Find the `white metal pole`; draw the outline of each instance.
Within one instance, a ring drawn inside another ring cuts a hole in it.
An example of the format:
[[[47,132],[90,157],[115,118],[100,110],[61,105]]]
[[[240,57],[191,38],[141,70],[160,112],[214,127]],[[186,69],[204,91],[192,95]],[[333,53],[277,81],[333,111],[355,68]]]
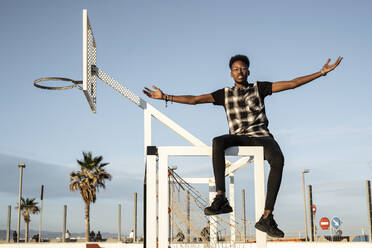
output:
[[[23,172],[23,168],[25,168],[26,167],[24,163],[19,163],[18,166],[20,169],[19,189],[18,207],[18,211],[17,234],[17,241],[18,243],[20,238],[20,234],[21,216],[21,204],[22,190]],[[25,242],[27,242],[26,240]]]
[[[39,231],[39,242],[43,241],[42,240],[42,220],[43,204],[43,199],[44,185],[41,185],[41,189],[40,196],[41,203],[39,204],[41,204],[40,209],[40,216]]]
[[[186,190],[186,206],[187,210],[186,208],[187,221],[186,226],[187,224],[187,242],[190,243],[191,237],[191,224],[190,207],[190,194],[189,190]]]
[[[245,189],[242,189],[242,207],[243,223],[243,242],[245,243],[247,241],[246,224],[247,224],[246,221],[246,214],[245,197]]]
[[[368,219],[367,220],[368,226],[369,242],[372,242],[372,215],[371,198],[371,189],[370,180],[366,180],[366,184],[367,202],[367,211],[368,211],[367,215]]]
[[[305,229],[305,241],[308,241],[308,233],[307,226],[308,228],[307,222],[307,218],[306,201],[305,184],[305,179],[304,174],[309,172],[310,171],[306,169],[302,171],[302,186],[303,192],[304,208],[304,213]]]
[[[136,242],[137,240],[137,192],[135,192],[134,195],[134,225],[133,234],[134,232],[133,238],[133,242]]]
[[[264,162],[263,147],[258,147],[256,149],[260,151],[255,152],[254,157],[254,173],[255,195],[255,213],[256,221],[260,221],[259,220],[264,212],[265,200],[265,188],[264,181],[265,183],[264,172]],[[257,248],[265,248],[266,246],[266,233],[256,230],[256,242]]]
[[[9,244],[10,240],[10,236],[11,224],[11,205],[8,205],[8,211],[7,226],[6,239],[6,243],[7,241]]]
[[[148,248],[153,246],[157,242],[153,240],[155,235],[155,239],[156,239],[156,234],[152,234],[147,233],[154,228],[156,231],[156,227],[149,227],[148,225],[153,221],[148,219],[156,218],[156,213],[153,217],[152,215],[154,213],[149,210],[148,206],[157,206],[148,204],[156,202],[156,196],[149,192],[153,190],[148,187],[156,187],[156,185],[149,185],[154,179],[148,177],[151,176],[156,177],[156,158],[154,161],[154,156],[148,157],[148,147],[150,147],[152,143],[152,118],[151,113],[147,107],[149,104],[145,104],[146,108],[144,108],[144,151],[145,173],[145,183],[144,188],[145,186],[144,199],[144,230],[144,248]],[[149,202],[150,198],[153,199]],[[153,168],[155,172],[154,174]],[[154,242],[154,244],[150,242]]]
[[[231,206],[233,210],[234,211],[230,213],[230,243],[231,247],[235,247],[236,235],[235,215],[236,208],[235,207],[235,196],[234,177],[234,173],[231,173],[229,177],[229,200]]]
[[[172,241],[174,237],[174,214],[173,210],[174,194],[174,182],[171,178],[170,181],[170,193],[169,191],[170,197],[168,198],[170,198],[169,202],[171,211],[170,212],[170,241]]]
[[[168,156],[161,148],[158,148],[159,158],[158,181],[158,192],[159,192],[158,196],[159,204],[158,215],[159,219],[158,224],[159,225],[158,236],[159,247],[168,247],[169,243],[168,242],[169,235],[168,230],[169,232],[168,226],[169,222],[168,209],[169,205],[168,200]]]
[[[65,242],[66,230],[66,226],[67,210],[67,205],[64,205],[63,220],[63,225],[62,238],[62,242]]]
[[[117,237],[119,243],[121,240],[121,204],[118,204],[118,239]]]
[[[146,190],[147,188],[146,197],[146,206],[147,204],[146,211],[146,248],[152,248],[156,247],[157,223],[156,219],[157,207],[156,188],[157,188],[156,184],[157,178],[156,171],[157,157],[154,153],[150,155],[147,155],[146,168]]]
[[[218,239],[217,235],[218,233],[218,225],[217,220],[215,216],[211,216],[209,217],[210,225],[210,247],[214,247],[217,243]],[[216,195],[216,188],[214,180],[210,179],[209,182],[209,203],[211,204]]]

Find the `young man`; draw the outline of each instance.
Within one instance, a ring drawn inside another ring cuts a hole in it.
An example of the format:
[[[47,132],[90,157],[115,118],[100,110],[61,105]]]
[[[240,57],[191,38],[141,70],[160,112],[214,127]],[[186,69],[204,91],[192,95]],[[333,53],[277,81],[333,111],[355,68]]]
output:
[[[230,60],[229,66],[231,70],[230,74],[236,84],[231,88],[224,88],[211,93],[197,96],[188,95],[176,96],[165,94],[154,85],[155,92],[145,87],[143,91],[150,98],[187,104],[192,104],[211,103],[224,106],[228,122],[230,134],[220,136],[213,139],[213,154],[212,158],[217,194],[211,205],[204,210],[206,215],[213,215],[233,212],[225,196],[225,161],[224,152],[228,147],[235,146],[263,146],[264,150],[264,157],[270,165],[270,172],[268,178],[267,192],[265,206],[265,210],[260,220],[256,223],[255,227],[273,237],[284,237],[284,233],[278,228],[272,214],[281,182],[284,163],[284,157],[278,144],[274,139],[268,128],[268,120],[265,113],[264,97],[275,93],[296,88],[325,75],[336,68],[340,63],[343,57],[338,57],[334,64],[329,65],[330,59],[325,64],[320,71],[306,76],[299,77],[289,81],[248,83],[247,79],[250,74],[249,69],[250,61],[245,55],[235,55]]]

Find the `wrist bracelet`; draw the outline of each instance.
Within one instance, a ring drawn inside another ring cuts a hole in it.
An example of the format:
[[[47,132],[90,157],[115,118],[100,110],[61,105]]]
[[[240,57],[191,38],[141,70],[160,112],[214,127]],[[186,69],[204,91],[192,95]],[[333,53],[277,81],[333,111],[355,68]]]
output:
[[[167,107],[168,97],[167,93],[165,96],[165,107]]]
[[[320,71],[322,75],[322,76],[326,76],[327,73],[324,72],[323,67]]]

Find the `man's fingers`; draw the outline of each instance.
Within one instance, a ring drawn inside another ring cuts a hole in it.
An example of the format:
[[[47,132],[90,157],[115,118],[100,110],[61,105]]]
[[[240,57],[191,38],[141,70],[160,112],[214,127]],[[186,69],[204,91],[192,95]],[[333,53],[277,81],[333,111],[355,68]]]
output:
[[[326,63],[327,66],[331,60],[329,57]]]
[[[152,85],[152,88],[156,89],[154,90],[159,90],[159,88],[158,88],[154,85]]]
[[[343,58],[344,57],[340,57],[340,55],[332,66],[336,67],[337,66],[339,65]]]
[[[142,92],[148,96],[150,97],[152,95],[150,93],[144,90]]]

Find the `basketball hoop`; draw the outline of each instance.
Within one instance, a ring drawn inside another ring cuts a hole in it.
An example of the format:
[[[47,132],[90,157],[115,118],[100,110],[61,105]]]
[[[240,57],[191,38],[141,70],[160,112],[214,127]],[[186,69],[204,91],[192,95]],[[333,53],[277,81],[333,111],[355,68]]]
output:
[[[34,80],[34,86],[42,89],[53,90],[62,90],[69,89],[77,87],[78,89],[82,90],[82,87],[79,85],[82,84],[82,81],[78,81],[67,78],[57,77],[44,77],[46,78],[41,78]],[[61,86],[60,87],[50,86],[41,85],[38,83],[42,82],[46,82],[47,81],[56,81],[71,82],[72,84],[73,85]]]

